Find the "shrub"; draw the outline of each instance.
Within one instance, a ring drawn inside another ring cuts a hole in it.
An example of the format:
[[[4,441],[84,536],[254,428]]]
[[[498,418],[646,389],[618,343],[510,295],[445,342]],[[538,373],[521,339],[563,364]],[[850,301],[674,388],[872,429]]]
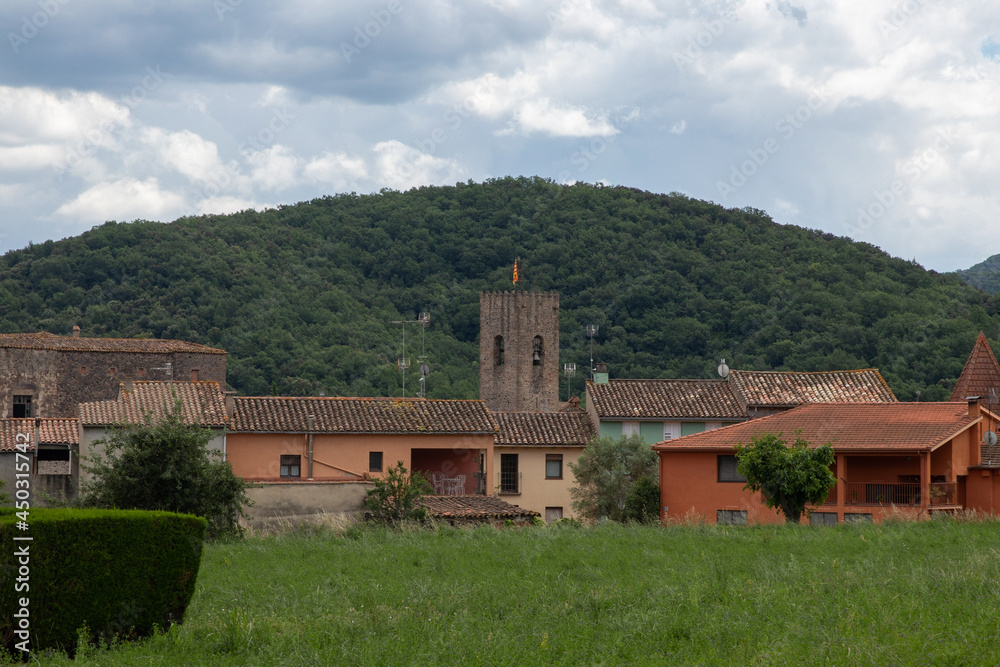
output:
[[[592,520],[605,518],[617,521],[626,521],[626,504],[628,495],[634,484],[644,478],[652,480],[655,486],[658,476],[658,458],[641,436],[633,435],[617,439],[609,437],[599,438],[588,444],[576,462],[568,464],[575,477],[575,484],[571,489],[573,505],[579,516]]]
[[[424,520],[427,516],[426,509],[419,504],[420,497],[431,491],[430,485],[422,475],[406,469],[400,460],[395,467],[388,467],[384,478],[375,478],[373,488],[367,491],[364,505],[367,519],[374,522],[396,525],[406,520]]]
[[[91,641],[152,635],[155,627],[166,628],[172,623],[180,623],[194,591],[206,530],[206,521],[199,517],[162,512],[110,510],[31,509],[28,532],[17,529],[18,516],[10,512],[0,513],[0,543],[8,546],[0,554],[0,569],[4,585],[0,591],[0,645],[16,655],[23,655],[18,645],[26,639],[22,633],[19,637],[21,601],[26,598],[30,635],[27,646],[33,652],[53,648],[73,653],[78,643],[78,630],[86,626]],[[32,541],[13,541],[14,536],[30,536]],[[28,555],[15,555],[24,548]]]
[[[660,491],[658,483],[649,477],[642,477],[632,484],[626,495],[624,515],[625,520],[646,523],[659,519],[659,511]]]

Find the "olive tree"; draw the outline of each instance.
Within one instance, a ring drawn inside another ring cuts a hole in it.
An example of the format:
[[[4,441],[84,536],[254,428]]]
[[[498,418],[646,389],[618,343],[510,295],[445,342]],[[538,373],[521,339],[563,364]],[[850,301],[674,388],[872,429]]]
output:
[[[830,469],[835,460],[833,450],[829,444],[813,448],[803,438],[797,438],[790,447],[779,435],[764,433],[752,437],[750,444],[736,444],[737,470],[748,480],[743,489],[761,492],[767,507],[780,510],[784,514],[786,523],[798,523],[808,504],[818,505],[824,502],[836,479]]]
[[[658,486],[658,458],[641,436],[632,435],[620,438],[604,437],[596,439],[587,445],[577,461],[567,464],[575,478],[575,485],[570,489],[574,508],[581,517],[596,520],[604,517],[615,521],[636,520],[647,520],[656,515],[659,503]]]

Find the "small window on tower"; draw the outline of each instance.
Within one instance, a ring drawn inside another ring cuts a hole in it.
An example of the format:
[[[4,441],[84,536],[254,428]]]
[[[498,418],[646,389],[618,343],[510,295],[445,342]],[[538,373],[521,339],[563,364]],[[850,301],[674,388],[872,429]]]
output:
[[[32,417],[31,402],[32,404],[32,396],[28,395],[13,395],[13,404],[12,417],[17,418],[28,418]]]
[[[502,336],[496,336],[494,343],[494,357],[495,365],[499,366],[504,364],[504,340]]]
[[[533,365],[537,366],[541,364],[543,352],[543,341],[541,336],[535,336],[533,344]]]

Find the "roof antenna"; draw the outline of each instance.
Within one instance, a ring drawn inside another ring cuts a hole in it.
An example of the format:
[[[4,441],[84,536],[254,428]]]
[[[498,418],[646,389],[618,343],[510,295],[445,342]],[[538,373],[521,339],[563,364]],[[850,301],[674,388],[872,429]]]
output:
[[[724,357],[720,364],[717,368],[717,372],[723,379],[727,378],[730,372],[730,368],[726,365]]]

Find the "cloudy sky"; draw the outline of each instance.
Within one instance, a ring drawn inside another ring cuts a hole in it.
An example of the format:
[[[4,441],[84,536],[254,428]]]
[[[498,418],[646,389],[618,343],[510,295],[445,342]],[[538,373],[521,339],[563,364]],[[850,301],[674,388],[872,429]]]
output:
[[[1000,252],[1000,86],[1000,5],[993,0],[374,0],[2,0],[0,18],[0,249],[75,235],[107,220],[173,220],[180,216],[279,205],[337,192],[367,192],[513,175],[538,175],[562,182],[605,182],[767,210],[775,220],[862,239],[939,272],[964,268]]]

